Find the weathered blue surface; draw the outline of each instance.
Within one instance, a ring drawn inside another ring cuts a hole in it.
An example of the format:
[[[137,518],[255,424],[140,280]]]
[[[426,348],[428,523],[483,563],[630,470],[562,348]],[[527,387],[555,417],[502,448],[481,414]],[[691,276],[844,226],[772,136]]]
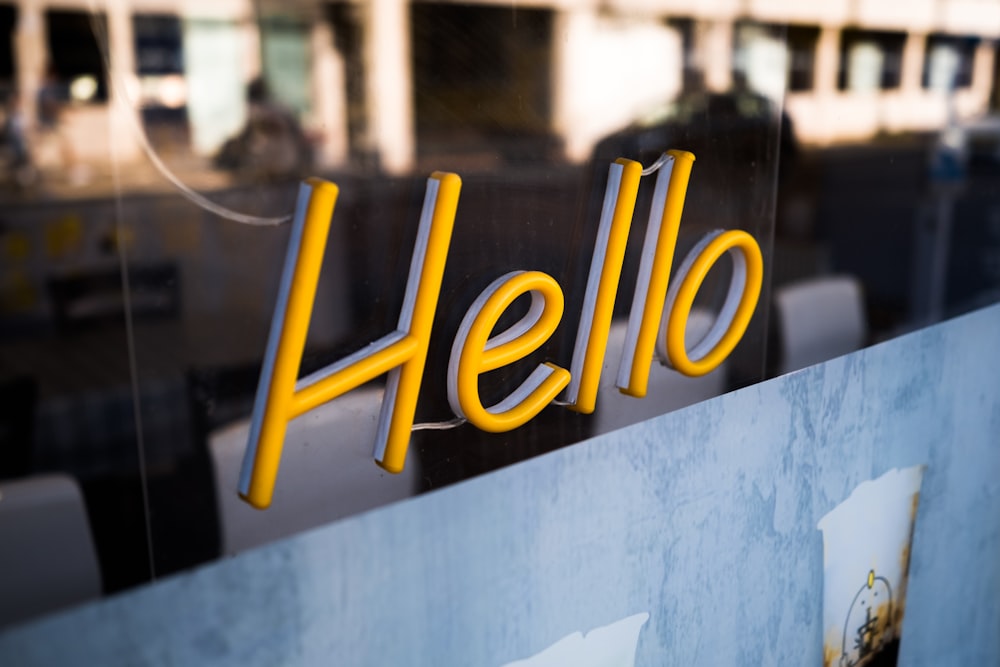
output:
[[[927,463],[913,546],[901,665],[1000,664],[1000,307],[994,307],[843,358],[676,412],[427,496],[351,519],[145,589],[0,635],[0,665],[496,665],[535,654],[570,633],[604,625],[637,613],[651,614],[640,635],[636,664],[645,667],[668,665],[821,665],[822,537],[815,524],[859,483],[893,468]]]

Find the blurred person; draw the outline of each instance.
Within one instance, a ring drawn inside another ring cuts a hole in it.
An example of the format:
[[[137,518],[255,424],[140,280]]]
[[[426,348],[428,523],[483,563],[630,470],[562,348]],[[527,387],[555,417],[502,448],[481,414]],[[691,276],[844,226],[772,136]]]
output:
[[[62,87],[55,71],[51,66],[46,69],[46,73],[37,93],[36,118],[38,128],[40,132],[54,132],[58,130],[62,109],[63,102]]]
[[[266,180],[295,177],[313,165],[313,152],[311,144],[292,110],[272,99],[264,81],[258,77],[247,86],[248,116],[246,124],[240,132],[224,144],[214,159],[217,167],[240,173],[255,179]]]
[[[49,66],[36,95],[36,130],[39,149],[44,150],[47,144],[54,144],[60,165],[64,170],[66,180],[73,185],[84,185],[91,179],[89,169],[78,161],[71,139],[65,132],[64,121],[65,102],[67,98],[65,87],[54,68]]]
[[[16,90],[9,94],[5,102],[3,121],[0,127],[0,163],[3,171],[2,178],[5,183],[22,190],[30,188],[37,181],[37,173],[30,153],[27,135],[27,124],[20,95]]]

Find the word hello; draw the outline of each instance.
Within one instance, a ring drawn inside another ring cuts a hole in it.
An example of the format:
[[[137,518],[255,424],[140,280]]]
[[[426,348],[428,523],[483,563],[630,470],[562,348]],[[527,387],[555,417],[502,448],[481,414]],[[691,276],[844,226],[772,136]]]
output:
[[[435,172],[429,177],[398,328],[350,356],[302,379],[297,379],[338,187],[319,179],[309,179],[300,187],[291,236],[252,416],[251,428],[238,491],[254,507],[266,508],[271,501],[288,421],[388,372],[388,378],[376,436],[374,460],[387,471],[400,472],[404,466],[462,182],[456,174]],[[565,390],[564,404],[581,413],[593,413],[633,211],[643,170],[638,162],[619,158],[611,166],[574,349],[569,370],[552,363],[540,364],[515,391],[494,406],[483,406],[479,391],[479,375],[521,361],[545,343],[557,329],[564,311],[563,291],[554,278],[539,271],[516,270],[496,278],[470,306],[455,337],[447,372],[448,401],[456,414],[484,431],[503,432],[524,425]],[[654,350],[675,370],[692,377],[710,372],[730,354],[744,334],[761,292],[763,265],[759,246],[749,234],[738,230],[709,232],[686,256],[672,284],[668,284],[694,154],[669,150],[660,160],[617,385],[624,394],[645,397]],[[689,353],[684,344],[686,324],[696,294],[711,267],[728,252],[734,265],[728,292],[714,325]],[[492,332],[504,312],[523,294],[530,294],[530,308],[519,321],[496,335]],[[666,307],[665,336],[658,336]]]

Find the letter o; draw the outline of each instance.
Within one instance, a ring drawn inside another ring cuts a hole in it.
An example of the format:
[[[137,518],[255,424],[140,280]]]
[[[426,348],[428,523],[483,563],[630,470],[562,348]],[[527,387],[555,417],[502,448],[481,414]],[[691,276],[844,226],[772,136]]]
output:
[[[688,253],[668,291],[666,302],[667,316],[666,334],[661,342],[666,345],[660,351],[671,367],[687,376],[702,376],[717,368],[731,353],[744,334],[758,302],[763,280],[763,262],[759,246],[751,235],[741,230],[722,231],[717,230],[708,234]],[[689,353],[685,341],[687,323],[695,297],[711,268],[726,252],[732,257],[733,269],[727,294],[719,315],[711,328]]]

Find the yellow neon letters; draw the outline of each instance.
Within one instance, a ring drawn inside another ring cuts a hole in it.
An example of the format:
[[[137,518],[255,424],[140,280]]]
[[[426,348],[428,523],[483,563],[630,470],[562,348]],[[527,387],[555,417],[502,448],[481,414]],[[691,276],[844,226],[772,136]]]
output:
[[[254,507],[266,508],[271,502],[288,421],[382,374],[389,373],[375,443],[374,459],[389,472],[400,472],[404,466],[462,182],[455,174],[435,172],[428,181],[402,309],[397,329],[346,358],[296,382],[338,187],[315,178],[301,186],[275,311],[254,406],[249,441],[237,490]],[[447,371],[448,399],[454,412],[484,431],[505,432],[527,423],[566,389],[568,407],[584,414],[594,410],[630,226],[643,169],[637,162],[619,158],[611,167],[569,371],[549,362],[536,367],[515,391],[494,406],[483,407],[479,392],[480,375],[521,360],[540,348],[557,329],[564,310],[563,291],[553,277],[537,271],[514,271],[495,280],[468,309],[454,341]],[[617,382],[620,391],[639,398],[645,395],[654,352],[682,374],[694,376],[711,372],[731,353],[747,328],[761,291],[763,268],[759,246],[747,232],[717,230],[706,235],[685,258],[672,281],[668,281],[694,155],[683,151],[670,151],[661,158]],[[685,346],[685,330],[693,301],[710,268],[727,252],[734,263],[729,290],[714,325],[689,353]],[[528,313],[505,331],[490,336],[502,315],[523,293],[532,296]]]
[[[534,417],[556,397],[570,381],[570,372],[553,364],[540,364],[511,396],[490,408],[484,408],[479,397],[479,374],[511,364],[535,351],[554,333],[562,316],[564,303],[563,294],[557,282],[545,273],[516,271],[498,278],[480,295],[467,312],[454,341],[448,371],[448,396],[453,411],[484,431],[503,432],[519,427]],[[520,295],[530,292],[532,299],[528,313],[520,320],[503,332],[491,338],[490,334],[503,313]]]
[[[266,508],[271,502],[288,421],[388,371],[389,375],[376,438],[374,459],[389,472],[402,471],[410,436],[461,185],[458,175],[436,172],[429,178],[403,306],[397,330],[354,354],[301,380],[295,387],[337,190],[335,185],[312,178],[301,186],[278,299],[252,415],[250,436],[239,483],[239,494],[256,508]]]

